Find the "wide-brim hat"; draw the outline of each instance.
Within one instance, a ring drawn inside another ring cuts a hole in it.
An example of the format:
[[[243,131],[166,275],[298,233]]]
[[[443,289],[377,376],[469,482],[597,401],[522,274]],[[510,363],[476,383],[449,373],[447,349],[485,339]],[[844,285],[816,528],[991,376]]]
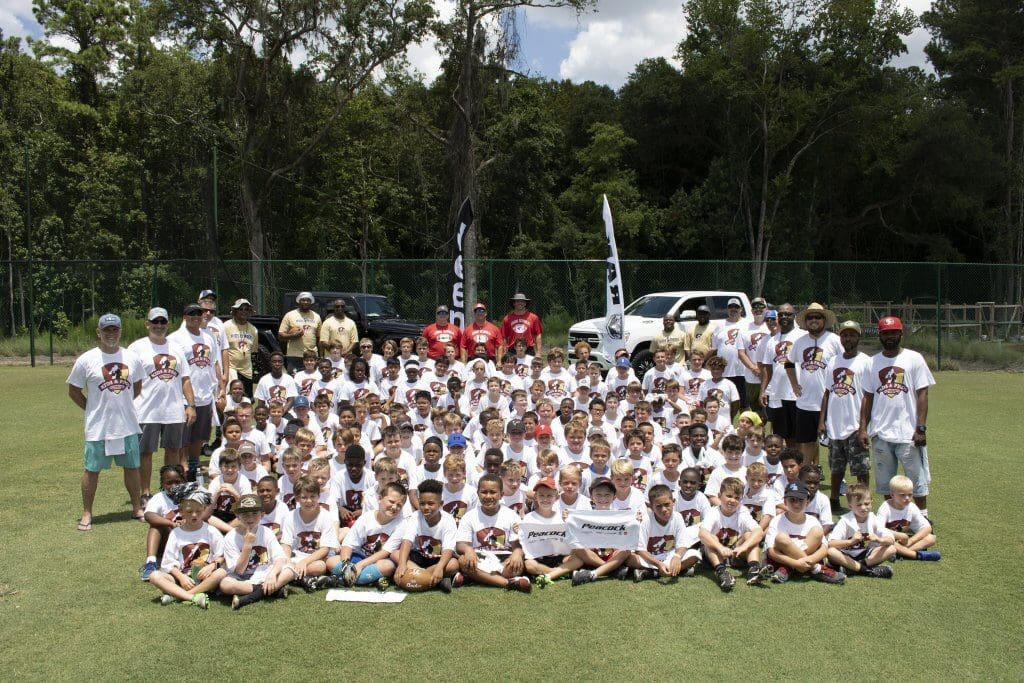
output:
[[[525,294],[521,292],[518,292],[512,296],[509,301],[513,303],[517,301],[522,301],[528,303],[532,300],[525,296]]]
[[[795,321],[801,328],[805,328],[805,320],[807,315],[812,312],[817,312],[822,314],[825,318],[825,328],[833,328],[836,324],[837,319],[834,313],[817,302],[811,304],[805,309],[796,315]]]

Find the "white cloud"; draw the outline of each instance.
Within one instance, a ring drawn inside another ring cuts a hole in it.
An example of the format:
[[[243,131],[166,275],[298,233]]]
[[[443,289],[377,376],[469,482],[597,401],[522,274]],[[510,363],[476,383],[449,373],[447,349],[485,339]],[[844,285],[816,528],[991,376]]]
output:
[[[32,12],[32,0],[0,0],[0,29],[5,37],[18,36],[23,37],[31,35],[36,36],[42,31]]]

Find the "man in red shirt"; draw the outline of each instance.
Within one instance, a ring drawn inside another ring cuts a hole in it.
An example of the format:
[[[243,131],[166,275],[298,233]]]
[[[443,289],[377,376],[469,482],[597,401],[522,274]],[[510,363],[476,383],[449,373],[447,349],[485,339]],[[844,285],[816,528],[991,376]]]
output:
[[[518,338],[524,338],[527,342],[528,352],[537,357],[543,357],[542,338],[543,329],[539,318],[535,313],[526,310],[531,300],[521,292],[515,294],[510,300],[513,310],[504,317],[501,327],[501,333],[503,340],[503,345],[498,354],[498,361],[501,361],[507,346],[512,346]]]
[[[444,347],[448,344],[452,344],[457,348],[461,348],[462,332],[457,326],[449,322],[450,314],[449,308],[442,304],[437,307],[435,322],[427,326],[423,332],[423,337],[429,341],[428,357],[435,361],[444,356]]]
[[[486,345],[488,359],[493,360],[497,357],[498,352],[503,348],[503,343],[500,330],[494,324],[487,320],[487,307],[482,303],[476,303],[473,308],[473,321],[464,328],[462,334],[461,359],[464,364],[472,355],[474,346],[479,343]]]

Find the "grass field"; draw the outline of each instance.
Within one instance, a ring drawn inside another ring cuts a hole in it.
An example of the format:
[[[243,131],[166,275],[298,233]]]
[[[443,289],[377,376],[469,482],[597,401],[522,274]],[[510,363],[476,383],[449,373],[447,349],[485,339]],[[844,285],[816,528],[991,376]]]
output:
[[[1020,680],[1024,674],[1019,648],[1024,631],[1024,608],[1018,571],[1024,562],[1020,524],[1020,406],[1024,400],[1024,375],[994,373],[939,373],[931,401],[929,440],[934,482],[930,506],[944,559],[939,563],[898,562],[893,581],[852,577],[844,587],[802,582],[721,593],[708,574],[673,584],[602,582],[574,589],[564,582],[526,596],[473,587],[446,596],[436,593],[413,595],[397,606],[326,603],[323,595],[293,595],[287,602],[261,603],[237,613],[217,603],[207,613],[190,606],[159,607],[157,590],[139,581],[136,571],[143,558],[144,525],[129,520],[128,501],[116,469],[101,476],[93,532],[79,533],[82,415],[65,396],[66,368],[0,368],[4,398],[0,400],[3,477],[0,513],[0,666],[5,679],[147,680],[164,679],[444,679],[585,679],[663,680],[705,676],[721,679],[956,678]]]

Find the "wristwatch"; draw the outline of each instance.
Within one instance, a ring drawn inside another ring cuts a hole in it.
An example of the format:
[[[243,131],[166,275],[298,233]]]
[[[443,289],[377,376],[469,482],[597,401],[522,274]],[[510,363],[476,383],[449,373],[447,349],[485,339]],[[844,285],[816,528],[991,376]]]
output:
[[[925,425],[921,425],[916,427],[917,434],[918,433],[924,435],[926,434],[926,427]]]

